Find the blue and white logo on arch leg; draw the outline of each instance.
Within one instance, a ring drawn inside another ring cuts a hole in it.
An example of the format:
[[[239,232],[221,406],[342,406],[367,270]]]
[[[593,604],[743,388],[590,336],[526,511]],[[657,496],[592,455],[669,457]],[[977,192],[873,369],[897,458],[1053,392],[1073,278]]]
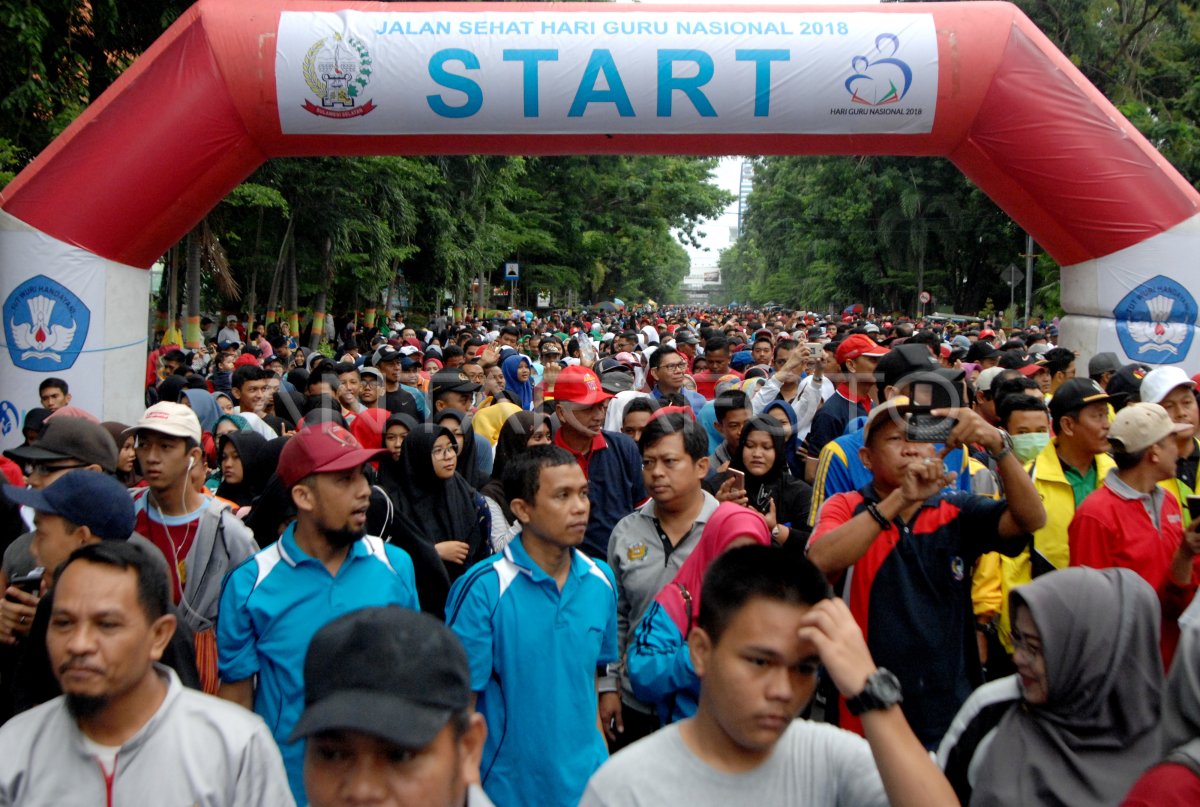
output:
[[[90,311],[78,296],[58,282],[43,275],[37,275],[18,285],[3,303],[3,329],[10,356],[16,367],[35,372],[50,372],[66,370],[75,364],[86,340],[90,323]]]
[[[1197,302],[1188,290],[1171,278],[1158,275],[1139,285],[1128,293],[1114,308],[1117,333],[1123,349],[1132,360],[1150,364],[1175,364],[1185,360],[1192,343],[1198,316]]]

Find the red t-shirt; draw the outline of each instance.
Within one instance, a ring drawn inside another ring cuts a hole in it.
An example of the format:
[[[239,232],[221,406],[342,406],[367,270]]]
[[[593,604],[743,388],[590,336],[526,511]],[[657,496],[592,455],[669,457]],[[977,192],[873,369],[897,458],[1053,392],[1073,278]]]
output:
[[[1122,807],[1191,807],[1200,803],[1200,778],[1184,765],[1173,763],[1163,763],[1152,768],[1140,778],[1122,802]]]
[[[149,503],[150,493],[147,488],[134,501],[136,517],[135,531],[147,538],[162,552],[170,572],[173,602],[179,605],[186,580],[185,561],[198,533],[200,517],[208,503],[206,498],[194,512],[181,516],[166,516]]]

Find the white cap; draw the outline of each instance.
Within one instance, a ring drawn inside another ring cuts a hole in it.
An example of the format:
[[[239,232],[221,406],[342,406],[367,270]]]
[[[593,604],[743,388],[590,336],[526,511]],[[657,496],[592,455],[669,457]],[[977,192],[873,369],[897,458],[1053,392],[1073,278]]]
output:
[[[1005,368],[997,367],[990,367],[979,373],[975,382],[976,390],[980,392],[986,392],[990,394],[992,391],[992,386],[996,377],[1005,372]]]
[[[190,439],[199,445],[202,440],[201,426],[197,416],[191,408],[182,404],[171,402],[160,402],[149,407],[135,425],[123,433],[125,436],[142,431],[154,431],[170,436]]]
[[[1189,378],[1184,370],[1177,366],[1167,366],[1157,368],[1146,374],[1142,382],[1140,390],[1141,402],[1158,404],[1173,390],[1180,386],[1195,388],[1196,384]]]

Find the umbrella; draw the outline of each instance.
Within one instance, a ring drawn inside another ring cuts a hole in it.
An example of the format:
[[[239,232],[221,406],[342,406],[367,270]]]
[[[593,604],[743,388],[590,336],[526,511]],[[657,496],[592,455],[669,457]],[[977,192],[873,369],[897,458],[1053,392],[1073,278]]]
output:
[[[596,305],[597,310],[613,313],[618,312],[618,307],[611,301],[604,301]]]
[[[624,309],[626,304],[621,299],[617,298],[613,298],[612,303],[615,306],[620,309]]]

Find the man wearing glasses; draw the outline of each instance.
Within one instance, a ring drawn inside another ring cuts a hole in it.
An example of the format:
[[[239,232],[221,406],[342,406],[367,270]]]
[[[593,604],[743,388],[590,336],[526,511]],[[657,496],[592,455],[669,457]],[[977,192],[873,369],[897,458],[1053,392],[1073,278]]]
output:
[[[705,397],[684,387],[684,380],[687,370],[687,359],[675,349],[668,346],[662,346],[651,355],[650,368],[654,385],[651,395],[660,401],[668,395],[682,395],[697,415],[706,403]]]
[[[82,469],[110,474],[115,472],[118,456],[117,446],[108,431],[100,425],[80,418],[60,416],[47,421],[42,434],[35,444],[22,446],[5,451],[4,455],[22,467],[31,488],[40,491],[71,470]],[[12,645],[27,635],[39,597],[9,583],[30,575],[39,566],[31,550],[33,535],[32,511],[23,513],[28,531],[14,540],[5,551],[0,576],[0,588],[5,589],[4,599],[0,601],[0,643]]]

